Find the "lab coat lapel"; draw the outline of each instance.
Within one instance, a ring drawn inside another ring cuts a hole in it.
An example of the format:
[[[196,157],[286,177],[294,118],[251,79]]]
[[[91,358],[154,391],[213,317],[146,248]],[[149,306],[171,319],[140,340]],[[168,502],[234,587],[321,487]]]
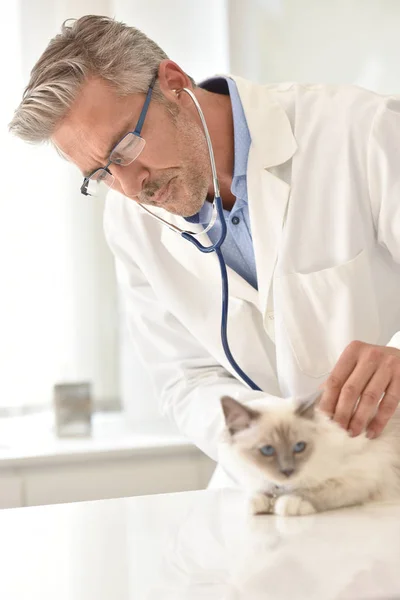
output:
[[[248,180],[249,210],[258,281],[259,301],[259,307],[264,317],[264,325],[267,325],[268,311],[268,299],[274,270],[277,258],[290,190],[290,186],[267,170],[260,167],[249,160]]]
[[[197,275],[202,285],[211,286],[221,286],[221,278],[218,258],[214,252],[210,254],[203,254],[192,244],[170,229],[164,226],[161,237],[161,240],[166,249],[190,272]],[[229,287],[229,294],[253,303],[258,307],[259,304],[257,291],[232,269],[227,266]],[[168,215],[170,222],[181,228],[186,228],[193,232],[200,233],[203,231],[203,226],[185,222],[184,220],[178,217]],[[196,238],[204,245],[209,246],[211,242],[207,234],[203,234]]]
[[[264,324],[267,328],[268,299],[286,213],[290,190],[289,185],[267,170],[282,164],[291,159],[297,149],[297,146],[287,114],[268,88],[257,85],[234,76],[245,113],[251,137],[251,144],[248,161],[247,182],[249,210],[258,280],[259,306],[264,318]]]

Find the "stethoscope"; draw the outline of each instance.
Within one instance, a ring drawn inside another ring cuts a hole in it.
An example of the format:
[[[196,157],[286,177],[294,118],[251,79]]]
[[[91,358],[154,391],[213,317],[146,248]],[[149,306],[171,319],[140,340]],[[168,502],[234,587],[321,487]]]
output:
[[[234,370],[239,376],[251,389],[261,391],[261,390],[244,372],[236,362],[231,352],[228,341],[227,329],[228,323],[228,308],[229,290],[227,269],[225,261],[222,254],[221,247],[227,235],[227,225],[225,219],[217,174],[213,149],[208,129],[203,112],[197,99],[193,92],[187,88],[183,88],[175,93],[183,91],[190,96],[195,105],[201,120],[207,142],[212,172],[214,192],[214,197],[210,222],[201,232],[195,232],[181,229],[152,212],[145,206],[141,204],[141,208],[168,227],[196,246],[199,251],[205,254],[215,252],[218,257],[221,275],[222,293],[221,334],[221,341],[227,359]],[[209,246],[205,246],[198,241],[196,237],[208,232],[216,222],[218,217],[221,224],[221,233],[219,239],[213,244]]]

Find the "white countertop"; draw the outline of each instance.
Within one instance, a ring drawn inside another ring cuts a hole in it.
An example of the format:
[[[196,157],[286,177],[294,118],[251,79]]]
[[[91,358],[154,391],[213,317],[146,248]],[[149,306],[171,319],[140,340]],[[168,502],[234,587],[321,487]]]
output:
[[[221,490],[152,496],[86,503],[0,511],[0,598],[6,600],[259,600],[392,600],[400,598],[400,505],[375,505],[298,518],[267,516],[248,518],[243,510],[243,496],[238,492]]]
[[[94,413],[92,420],[92,431],[90,437],[74,438],[58,438],[54,432],[54,416],[50,411],[26,416],[0,419],[0,470],[30,466],[36,466],[93,460],[104,458],[128,457],[137,454],[187,452],[198,452],[195,447],[169,424],[162,420],[150,423],[141,423],[134,426],[130,425],[122,412],[108,413]]]

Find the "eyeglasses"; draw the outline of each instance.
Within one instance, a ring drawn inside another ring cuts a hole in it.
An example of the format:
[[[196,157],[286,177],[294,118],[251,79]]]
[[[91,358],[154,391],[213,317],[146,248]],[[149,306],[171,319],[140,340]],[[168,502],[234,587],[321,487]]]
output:
[[[131,164],[140,154],[144,148],[146,141],[140,136],[147,112],[155,83],[157,78],[157,73],[153,78],[148,89],[145,101],[136,126],[134,130],[125,134],[122,138],[111,150],[106,166],[94,170],[89,176],[85,177],[82,185],[80,189],[81,193],[86,196],[98,196],[103,183],[109,188],[114,184],[115,179],[109,169],[110,164],[113,164],[125,166]]]

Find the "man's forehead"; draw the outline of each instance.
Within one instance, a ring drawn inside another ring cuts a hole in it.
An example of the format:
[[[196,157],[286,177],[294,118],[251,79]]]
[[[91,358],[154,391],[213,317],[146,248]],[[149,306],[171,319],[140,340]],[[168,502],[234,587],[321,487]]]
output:
[[[53,134],[52,141],[60,152],[67,160],[76,164],[83,173],[90,170],[90,164],[105,151],[107,154],[107,141],[101,126],[94,130],[89,127],[81,126],[76,122],[71,122],[66,118]]]
[[[89,78],[84,83],[81,88],[77,97],[70,110],[73,115],[85,116],[89,120],[93,114],[102,113],[105,118],[108,115],[115,115],[115,112],[127,105],[134,103],[136,99],[134,95],[128,96],[120,96],[111,84],[100,78]]]

